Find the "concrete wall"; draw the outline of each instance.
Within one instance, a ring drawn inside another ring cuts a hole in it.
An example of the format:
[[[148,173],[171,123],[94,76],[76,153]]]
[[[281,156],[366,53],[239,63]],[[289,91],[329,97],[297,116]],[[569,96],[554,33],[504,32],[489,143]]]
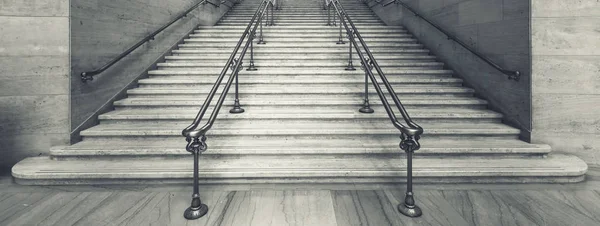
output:
[[[506,76],[482,61],[453,41],[447,39],[445,35],[421,19],[416,17],[400,5],[393,4],[386,7],[376,6],[373,9],[383,21],[390,25],[404,25],[429,49],[452,69],[456,71],[458,76],[464,78],[467,85],[475,89],[479,95],[488,100],[494,109],[505,114],[506,122],[521,129],[524,133],[523,138],[527,140],[531,129],[531,89],[529,25],[530,0],[402,0],[407,4],[473,48],[505,68],[511,70],[519,70],[523,75],[519,82],[508,80]]]
[[[7,170],[16,162],[27,156],[32,156],[48,152],[50,146],[68,143],[69,133],[69,11],[68,0],[31,0],[27,1],[13,0],[0,0],[0,170]]]
[[[551,144],[554,151],[574,153],[587,162],[593,164],[600,164],[600,0],[532,0],[532,51],[533,85],[533,128],[532,137],[534,142]]]
[[[78,132],[77,128],[82,129],[94,125],[97,114],[106,110],[100,108],[107,103],[110,108],[111,98],[133,81],[175,44],[180,39],[198,24],[207,25],[214,25],[229,8],[224,6],[218,8],[208,4],[201,6],[190,14],[161,33],[152,41],[142,46],[130,55],[102,74],[95,76],[94,81],[83,84],[78,77],[80,73],[98,68],[118,55],[144,37],[159,28],[201,0],[171,0],[167,1],[145,0],[115,0],[111,1],[97,0],[71,0],[71,116],[71,129],[75,136]]]

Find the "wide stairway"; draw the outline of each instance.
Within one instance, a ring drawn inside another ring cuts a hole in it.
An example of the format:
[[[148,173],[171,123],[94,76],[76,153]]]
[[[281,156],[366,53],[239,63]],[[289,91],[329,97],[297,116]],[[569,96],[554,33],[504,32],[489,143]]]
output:
[[[283,1],[281,9],[276,11],[275,26],[264,27],[265,45],[254,45],[255,61],[258,71],[240,71],[240,101],[246,112],[239,114],[228,113],[233,104],[233,90],[229,94],[214,126],[207,134],[208,150],[202,154],[200,162],[201,184],[289,183],[360,184],[404,182],[406,161],[404,152],[399,148],[400,133],[390,122],[378,97],[371,87],[370,100],[375,113],[365,114],[358,111],[363,103],[365,73],[360,69],[358,57],[354,54],[355,71],[346,71],[349,44],[338,45],[339,27],[327,26],[327,11],[322,9],[322,0]],[[128,91],[128,97],[114,103],[115,110],[99,116],[100,124],[81,132],[83,141],[70,146],[52,148],[50,155],[25,159],[15,166],[12,172],[18,183],[31,184],[192,183],[192,155],[185,150],[186,142],[180,131],[191,123],[257,7],[258,0],[244,0],[228,12],[216,26],[199,28],[155,70],[149,71],[149,78],[139,80],[139,87]],[[518,182],[577,182],[583,180],[587,165],[577,157],[551,153],[550,145],[530,144],[518,139],[520,130],[502,123],[503,115],[488,109],[488,102],[474,96],[474,90],[463,86],[463,81],[456,77],[404,28],[399,26],[386,26],[365,4],[352,0],[342,1],[412,118],[426,130],[420,141],[422,148],[415,153],[414,174],[416,182]]]

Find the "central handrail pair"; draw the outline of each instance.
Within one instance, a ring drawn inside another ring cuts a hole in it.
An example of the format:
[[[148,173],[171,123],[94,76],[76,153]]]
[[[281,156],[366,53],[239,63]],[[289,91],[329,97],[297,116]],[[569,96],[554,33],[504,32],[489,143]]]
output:
[[[185,136],[187,141],[186,150],[194,155],[193,190],[191,205],[184,213],[185,219],[197,219],[205,215],[208,211],[208,207],[202,203],[199,194],[199,157],[201,153],[207,150],[206,137],[206,133],[213,125],[223,104],[231,86],[235,81],[235,97],[234,106],[229,113],[242,113],[245,111],[240,107],[238,92],[238,75],[242,67],[243,61],[249,47],[251,52],[250,64],[247,70],[252,71],[257,70],[254,64],[254,58],[253,43],[256,36],[256,31],[260,26],[260,37],[257,44],[265,44],[263,37],[263,19],[266,13],[267,17],[265,21],[266,26],[274,26],[274,16],[273,12],[274,4],[274,0],[262,0],[259,6],[242,35],[212,88],[192,124],[182,131],[182,135]],[[207,122],[202,126],[200,126],[203,118],[223,80],[231,68],[231,73],[217,101]],[[240,48],[244,41],[246,42],[241,52],[237,58],[236,57]],[[270,21],[268,12],[270,8],[271,14]]]
[[[374,111],[370,108],[368,100],[368,82],[371,81],[381,101],[386,112],[393,124],[401,133],[401,137],[400,148],[406,152],[407,158],[407,189],[404,202],[398,206],[399,211],[407,216],[413,217],[417,217],[422,214],[421,210],[415,203],[412,190],[412,158],[413,152],[420,149],[420,145],[418,141],[423,132],[423,128],[413,122],[409,115],[396,94],[392,86],[371,52],[349,15],[347,14],[339,0],[326,0],[327,10],[334,9],[340,21],[340,35],[337,44],[345,44],[342,39],[342,24],[345,29],[350,46],[349,51],[349,61],[346,70],[354,70],[352,63],[352,48],[354,47],[361,63],[361,67],[365,72],[365,94],[364,106],[359,111],[363,113],[373,113]],[[399,121],[379,84],[377,79],[372,70],[374,68],[401,115],[406,125]],[[363,50],[368,57],[364,57]],[[329,18],[328,19],[328,25],[331,25]],[[334,22],[333,26],[335,26],[335,15]]]

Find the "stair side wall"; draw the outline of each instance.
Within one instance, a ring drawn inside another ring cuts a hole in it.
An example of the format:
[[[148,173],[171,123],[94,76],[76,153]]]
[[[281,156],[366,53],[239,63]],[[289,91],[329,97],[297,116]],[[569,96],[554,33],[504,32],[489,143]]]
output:
[[[596,0],[532,0],[532,41],[533,95],[533,128],[532,137],[534,142],[550,144],[555,152],[565,152],[577,155],[589,164],[600,165],[600,2]]]
[[[47,153],[49,146],[67,144],[69,139],[69,0],[47,0],[13,1],[0,0],[0,172],[7,172],[13,164],[26,157]]]
[[[530,15],[530,0],[520,0],[501,1],[493,0],[432,0],[428,1],[408,0],[402,0],[429,19],[456,36],[461,40],[505,68],[511,70],[519,70],[523,76],[519,82],[508,80],[507,76],[493,68],[453,41],[448,39],[445,35],[421,19],[416,17],[400,5],[392,4],[386,7],[379,5],[373,6],[373,10],[387,25],[403,25],[412,33],[443,62],[447,63],[450,68],[456,71],[456,75],[464,79],[465,84],[475,89],[478,95],[490,102],[490,107],[494,110],[502,112],[505,116],[505,122],[522,130],[522,139],[529,140],[531,128],[531,89],[529,25]]]
[[[209,4],[204,5],[195,10],[187,17],[177,22],[158,35],[154,40],[142,46],[127,57],[102,74],[96,76],[94,81],[83,85],[79,79],[79,74],[84,71],[98,68],[147,35],[154,31],[197,2],[199,0],[141,1],[131,1],[121,0],[115,1],[71,0],[71,7],[71,111],[71,120],[72,142],[77,142],[78,132],[96,124],[97,115],[107,110],[106,105],[110,108],[113,97],[133,81],[143,75],[148,68],[161,57],[184,36],[197,25],[213,25],[230,9],[226,6],[216,7]]]

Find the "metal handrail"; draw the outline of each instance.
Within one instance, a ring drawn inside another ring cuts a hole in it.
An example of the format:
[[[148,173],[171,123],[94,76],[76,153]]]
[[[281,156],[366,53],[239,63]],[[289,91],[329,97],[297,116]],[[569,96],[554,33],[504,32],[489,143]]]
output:
[[[182,131],[182,135],[185,136],[187,141],[186,150],[194,155],[194,188],[191,205],[184,213],[184,217],[188,219],[196,219],[201,217],[207,212],[208,207],[201,202],[199,195],[199,180],[198,176],[199,162],[199,155],[207,149],[205,133],[213,126],[221,107],[235,79],[235,99],[234,108],[229,111],[232,113],[241,113],[245,111],[239,106],[238,91],[238,74],[242,67],[242,63],[248,49],[250,48],[251,52],[250,66],[247,70],[255,70],[253,59],[253,41],[256,35],[256,29],[260,26],[261,30],[259,44],[264,44],[262,36],[262,24],[265,13],[267,14],[266,26],[274,25],[273,18],[273,9],[274,7],[273,0],[262,0],[259,6],[242,35],[212,88],[194,120],[191,124]],[[226,84],[217,101],[207,122],[200,128],[200,124],[214,97],[229,69],[232,70]],[[246,42],[238,58],[235,58],[244,40]],[[268,13],[270,7],[271,13],[271,19],[269,22]]]
[[[115,58],[96,70],[83,72],[80,74],[82,82],[85,83],[93,80],[93,76],[97,75],[103,72],[124,58],[146,42],[153,40],[156,35],[164,30],[179,20],[185,17],[192,11],[199,7],[199,6],[207,3],[207,0],[201,0],[201,1],[192,6],[187,10],[180,14],[175,18],[168,23],[158,29],[154,32],[148,35],[140,41],[135,44],[131,47],[126,50]],[[216,4],[210,3],[214,5]]]
[[[420,145],[418,141],[423,132],[423,128],[413,122],[406,110],[402,104],[381,68],[378,64],[363,38],[350,17],[344,9],[339,0],[331,0],[328,4],[330,8],[333,6],[340,19],[340,29],[343,24],[352,48],[353,45],[361,61],[361,67],[372,83],[389,117],[393,124],[401,133],[401,137],[400,148],[406,152],[407,156],[407,190],[404,203],[398,206],[398,209],[404,214],[411,217],[417,217],[421,215],[421,209],[415,205],[412,190],[412,156],[413,152],[420,149]],[[372,71],[372,67],[376,70],[383,83],[407,125],[400,123],[395,115],[376,78]],[[365,84],[365,105],[368,109],[368,92],[367,85],[368,81],[366,79]],[[350,51],[349,62],[349,67],[345,70],[350,70],[352,54]],[[369,60],[362,54],[363,49],[369,58]],[[343,44],[340,38],[337,44]],[[360,48],[356,40],[357,38],[359,40]],[[372,113],[372,110],[367,112],[360,111],[366,113]]]
[[[509,80],[519,81],[521,75],[520,71],[516,70],[514,71],[505,69],[488,58],[470,47],[465,43],[460,40],[455,36],[451,34],[439,26],[435,23],[424,17],[422,15],[402,1],[400,0],[390,0],[392,1],[382,4],[383,7],[387,6],[393,3],[399,4],[413,13],[417,17],[422,19],[441,32],[448,38],[446,39],[452,40],[459,44],[470,52],[475,55],[494,68],[504,74],[507,75]],[[367,5],[372,1],[364,1]],[[382,1],[378,1],[379,4]]]

